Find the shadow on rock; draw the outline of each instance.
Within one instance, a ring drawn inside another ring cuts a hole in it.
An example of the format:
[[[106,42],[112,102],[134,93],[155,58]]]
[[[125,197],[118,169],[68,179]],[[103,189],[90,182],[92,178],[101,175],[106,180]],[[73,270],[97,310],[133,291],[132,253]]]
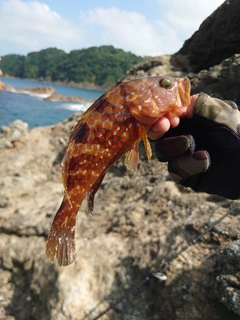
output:
[[[14,235],[8,236],[4,235],[4,237],[12,237],[5,241],[9,243],[9,254],[8,258],[2,260],[1,282],[5,282],[2,287],[1,292],[4,298],[4,301],[0,301],[4,304],[6,319],[29,319],[52,319],[52,315],[54,315],[54,309],[59,305],[59,294],[57,284],[58,273],[56,267],[47,262],[43,248],[45,241],[42,239],[18,238]],[[35,242],[35,250],[31,251],[32,244],[29,242]],[[20,248],[25,248],[24,250]]]
[[[138,319],[167,320],[172,319],[179,320],[183,320],[187,319],[192,320],[200,319],[223,320],[239,320],[240,317],[234,308],[230,308],[229,305],[222,303],[219,290],[219,275],[225,272],[226,266],[219,263],[219,259],[223,257],[223,253],[219,253],[219,245],[214,241],[212,233],[207,238],[193,246],[173,260],[163,271],[167,278],[166,282],[153,278],[149,281],[144,281],[154,270],[150,265],[152,261],[149,261],[149,267],[140,267],[130,251],[129,256],[120,261],[118,270],[115,274],[115,279],[112,290],[98,306],[86,315],[85,320],[96,319],[103,311],[107,309],[106,302],[113,303],[114,307],[99,318],[104,319],[114,319],[119,320]],[[170,234],[166,240],[169,244],[169,248],[179,247],[183,246],[180,238],[173,239]],[[196,236],[196,231],[188,225],[185,229],[185,237],[189,237]],[[169,257],[173,255],[170,254],[160,257],[155,269]],[[128,295],[128,292],[135,287],[137,288]],[[239,242],[233,242],[235,248],[237,243],[239,249]],[[179,228],[175,231],[179,234]],[[234,303],[238,306],[238,300]],[[224,252],[228,249],[228,245]],[[233,309],[236,313],[232,312]]]

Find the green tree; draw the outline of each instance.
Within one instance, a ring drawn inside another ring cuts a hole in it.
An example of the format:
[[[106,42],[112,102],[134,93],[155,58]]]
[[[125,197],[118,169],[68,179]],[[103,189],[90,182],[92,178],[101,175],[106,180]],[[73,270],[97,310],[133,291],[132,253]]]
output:
[[[3,73],[13,76],[25,78],[46,79],[55,81],[59,80],[67,82],[73,81],[77,83],[88,82],[98,85],[111,86],[135,64],[142,60],[142,57],[136,56],[130,52],[126,52],[121,49],[117,49],[112,46],[102,46],[98,47],[91,47],[86,49],[74,50],[68,54],[63,51],[56,48],[50,48],[36,52],[30,52],[27,56],[13,55],[9,55],[3,56],[1,66]]]

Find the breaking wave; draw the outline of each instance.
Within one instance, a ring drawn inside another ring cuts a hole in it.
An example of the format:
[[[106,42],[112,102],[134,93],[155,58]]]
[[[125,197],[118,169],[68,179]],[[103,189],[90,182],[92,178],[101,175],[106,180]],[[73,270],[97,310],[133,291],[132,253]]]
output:
[[[72,111],[77,111],[84,112],[90,107],[92,103],[88,102],[80,103],[72,103],[66,102],[68,103],[64,102],[66,103],[62,103],[60,106],[61,109],[71,110]]]

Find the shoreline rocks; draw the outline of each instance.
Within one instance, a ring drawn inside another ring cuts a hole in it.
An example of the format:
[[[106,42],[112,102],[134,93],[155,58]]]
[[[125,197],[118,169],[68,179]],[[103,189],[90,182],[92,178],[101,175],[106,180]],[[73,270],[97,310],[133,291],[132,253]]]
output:
[[[28,125],[17,120],[8,127],[3,127],[0,136],[0,284],[0,317],[6,320],[35,319],[73,320],[96,317],[115,300],[156,270],[159,266],[184,248],[213,222],[217,220],[237,202],[203,193],[196,193],[189,189],[176,185],[169,177],[165,163],[160,163],[154,158],[148,164],[142,144],[139,168],[134,176],[127,175],[122,158],[111,167],[96,195],[93,217],[86,214],[86,202],[82,204],[78,216],[76,229],[77,255],[76,261],[68,267],[59,267],[48,262],[45,255],[45,245],[51,222],[61,202],[64,190],[61,181],[61,162],[70,133],[82,114],[75,114],[63,122],[49,127],[28,129]],[[171,262],[163,271],[168,279],[163,283],[154,278],[141,286],[126,299],[114,307],[103,319],[158,319],[193,320],[200,319],[223,320],[227,319],[240,320],[239,275],[240,247],[240,211],[236,209],[195,245],[190,247]],[[200,90],[239,102],[240,54],[236,52],[213,66],[205,68],[196,74],[182,67],[189,65],[188,56],[165,56],[148,58],[129,71],[125,78],[166,73],[175,76],[187,76],[191,79],[193,90]],[[224,5],[237,4],[236,0],[227,0]]]
[[[93,216],[86,215],[86,202],[81,207],[76,225],[77,255],[76,261],[68,267],[59,267],[50,263],[45,256],[45,245],[51,222],[60,204],[63,194],[60,165],[70,133],[81,115],[75,114],[61,123],[47,127],[40,127],[28,130],[27,125],[18,121],[3,129],[0,140],[4,137],[12,144],[10,149],[7,145],[0,153],[0,280],[0,313],[6,320],[31,319],[81,319],[87,315],[96,316],[108,306],[109,302],[117,298],[152,272],[163,262],[203,231],[209,223],[224,214],[234,203],[223,198],[195,192],[177,185],[170,180],[165,163],[159,163],[154,157],[149,164],[141,144],[141,159],[137,173],[133,176],[127,175],[122,159],[113,165],[108,172],[96,196]],[[167,277],[166,283],[160,283],[157,279],[153,279],[108,313],[107,317],[111,319],[134,317],[138,319],[158,319],[160,314],[163,319],[196,320],[196,313],[201,319],[223,320],[229,317],[234,320],[239,319],[236,313],[239,307],[233,296],[227,293],[237,282],[238,256],[232,254],[227,271],[228,278],[235,277],[234,283],[230,281],[225,285],[224,276],[227,266],[222,264],[222,251],[232,240],[240,240],[240,217],[236,212],[223,221],[194,246],[190,248],[169,264],[163,272]],[[215,291],[216,286],[220,286],[220,291]]]
[[[183,71],[179,63],[179,57],[177,58],[168,55],[155,57],[151,58],[147,58],[134,67],[123,77],[119,79],[118,83],[139,77],[158,75],[169,75],[175,77],[188,77],[191,82],[191,94],[202,92],[204,92],[212,96],[222,99],[227,99],[235,101],[236,103],[240,105],[240,94],[239,90],[240,84],[240,54],[234,54],[234,55],[224,60],[219,64],[196,73]]]
[[[79,102],[83,102],[83,100],[81,97],[71,96],[64,96],[55,92],[54,88],[50,86],[37,87],[27,88],[16,89],[11,86],[8,86],[1,82],[0,83],[0,90],[5,90],[20,93],[28,94],[32,94],[40,97],[44,100],[51,101],[66,101]]]
[[[1,80],[0,83],[0,91],[3,90],[10,91],[14,91],[15,90],[12,86],[4,84]]]
[[[41,79],[28,79],[31,80],[36,80],[44,83],[48,83],[49,85],[54,84],[62,85],[72,87],[85,89],[90,90],[102,91],[106,91],[111,88],[104,86],[100,86],[93,83],[87,82],[75,83],[77,82],[72,81],[68,82],[59,80],[53,81],[46,79],[47,80]],[[7,75],[9,74],[4,74],[3,76],[7,78],[20,79],[22,78],[17,78]]]
[[[231,57],[235,54],[240,52],[240,26],[239,22],[240,6],[239,0],[227,0],[222,3],[209,17],[204,20],[197,31],[187,40],[179,51],[172,56],[179,61],[183,70],[190,72],[199,72],[204,69],[209,69],[209,68],[219,64],[224,60]]]
[[[79,102],[83,102],[83,99],[79,97],[73,96],[63,96],[55,92],[54,91],[51,95],[45,98],[44,99],[44,100],[51,101],[66,101]]]

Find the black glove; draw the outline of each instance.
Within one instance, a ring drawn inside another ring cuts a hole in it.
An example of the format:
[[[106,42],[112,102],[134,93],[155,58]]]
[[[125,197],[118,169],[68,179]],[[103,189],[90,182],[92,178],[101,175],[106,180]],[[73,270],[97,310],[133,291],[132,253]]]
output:
[[[193,117],[190,119],[182,118],[177,128],[171,129],[159,140],[155,143],[155,150],[158,160],[164,162],[168,161],[168,169],[171,176],[174,181],[184,186],[189,187],[196,191],[219,195],[231,199],[236,199],[240,197],[240,113],[235,103],[231,101],[223,101],[216,98],[212,98],[206,94],[201,93],[194,108]]]

